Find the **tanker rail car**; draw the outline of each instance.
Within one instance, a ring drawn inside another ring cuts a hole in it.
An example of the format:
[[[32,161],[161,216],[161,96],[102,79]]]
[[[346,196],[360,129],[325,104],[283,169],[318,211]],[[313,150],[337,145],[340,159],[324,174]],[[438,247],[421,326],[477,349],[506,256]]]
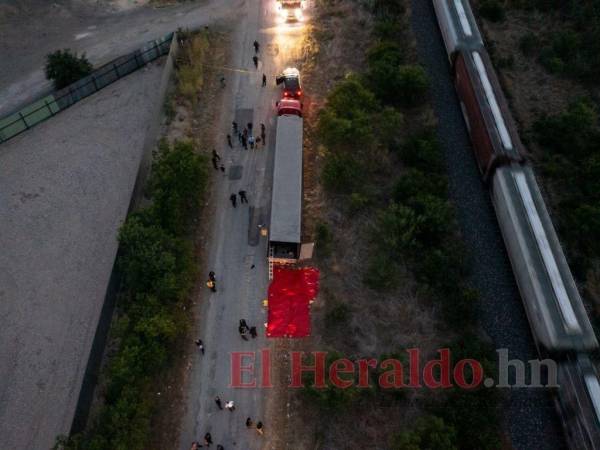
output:
[[[484,181],[489,188],[499,225],[537,348],[544,357],[551,356],[558,361],[561,386],[556,395],[558,408],[571,448],[600,449],[600,387],[597,374],[585,353],[598,349],[598,343],[584,305],[572,276],[531,167],[524,156],[525,152],[507,102],[484,44],[468,0],[433,0],[433,5],[451,67],[452,75],[474,151],[476,161]]]

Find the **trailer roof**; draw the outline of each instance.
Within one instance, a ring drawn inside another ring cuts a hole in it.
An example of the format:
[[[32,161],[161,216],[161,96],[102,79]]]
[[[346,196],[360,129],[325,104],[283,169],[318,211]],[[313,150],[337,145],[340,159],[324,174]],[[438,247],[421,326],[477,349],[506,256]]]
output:
[[[271,242],[301,243],[302,176],[302,118],[295,115],[285,115],[278,118],[276,137],[276,148],[275,153],[270,227],[269,238]]]

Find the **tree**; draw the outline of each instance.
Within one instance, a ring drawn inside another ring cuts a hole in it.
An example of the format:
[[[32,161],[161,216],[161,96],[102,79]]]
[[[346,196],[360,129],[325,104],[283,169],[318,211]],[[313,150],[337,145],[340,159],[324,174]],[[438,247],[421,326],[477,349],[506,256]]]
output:
[[[392,438],[391,447],[394,450],[457,450],[456,436],[456,432],[453,427],[445,424],[443,419],[433,416],[426,416],[418,419],[413,430],[402,432]]]
[[[83,53],[79,58],[76,53],[73,53],[68,49],[56,51],[47,55],[45,70],[46,78],[53,81],[56,89],[60,89],[69,85],[88,75],[92,72],[93,67]]]

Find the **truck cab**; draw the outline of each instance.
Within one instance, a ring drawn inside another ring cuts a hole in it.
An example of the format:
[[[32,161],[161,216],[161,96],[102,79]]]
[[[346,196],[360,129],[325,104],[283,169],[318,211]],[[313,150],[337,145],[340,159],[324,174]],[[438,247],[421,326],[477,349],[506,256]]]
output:
[[[297,99],[287,98],[285,97],[276,103],[277,111],[277,116],[290,115],[296,115],[302,118],[302,106],[301,102]]]

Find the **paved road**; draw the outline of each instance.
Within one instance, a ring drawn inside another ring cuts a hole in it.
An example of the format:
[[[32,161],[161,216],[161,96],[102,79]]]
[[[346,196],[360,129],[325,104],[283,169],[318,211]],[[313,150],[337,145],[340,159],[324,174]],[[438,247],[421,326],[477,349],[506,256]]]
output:
[[[480,317],[483,328],[491,338],[496,348],[508,348],[510,359],[515,358],[525,361],[536,357],[530,330],[507,256],[488,193],[482,183],[476,167],[468,135],[450,75],[447,59],[431,2],[422,0],[412,0],[412,26],[416,36],[419,56],[431,78],[434,110],[439,120],[438,135],[446,157],[449,180],[450,194],[456,207],[460,226],[472,259],[472,281],[481,293]],[[534,390],[512,390],[503,409],[503,415],[509,431],[512,447],[516,449],[557,449],[564,445],[562,431],[548,393]]]
[[[180,27],[196,28],[212,24],[233,16],[246,4],[245,0],[202,0],[158,9],[146,7],[120,12],[110,11],[100,3],[94,6],[68,1],[24,0],[22,13],[0,21],[0,34],[2,41],[0,52],[0,115],[10,112],[52,88],[43,73],[45,55],[57,49],[70,48],[78,52],[85,52],[92,63],[98,65],[138,48],[144,43],[166,34]]]
[[[301,32],[299,28],[287,29],[274,26],[273,1],[255,1],[247,1],[237,12],[241,22],[235,25],[234,53],[231,65],[249,69],[250,73],[232,73],[227,86],[233,90],[226,96],[222,119],[222,137],[229,131],[233,118],[241,125],[251,121],[257,129],[262,121],[267,127],[267,149],[243,151],[238,144],[232,151],[224,146],[218,150],[226,162],[229,172],[215,185],[216,206],[207,269],[217,273],[218,293],[203,292],[199,299],[201,320],[198,331],[206,346],[206,355],[197,355],[193,365],[186,400],[187,413],[182,428],[179,448],[187,450],[194,439],[201,440],[206,432],[210,432],[215,443],[221,443],[227,450],[234,445],[245,450],[264,448],[266,436],[260,437],[256,431],[245,429],[245,419],[250,416],[255,421],[265,419],[265,392],[260,389],[230,389],[230,351],[257,351],[271,346],[273,342],[264,338],[265,311],[262,307],[262,301],[266,296],[268,269],[266,258],[266,239],[260,236],[257,224],[268,222],[274,148],[275,124],[274,105],[280,90],[274,84],[274,76],[292,61]],[[259,329],[259,338],[245,342],[238,336],[237,325],[241,317]],[[233,208],[228,200],[230,194],[244,188],[248,193],[250,203]],[[218,394],[223,401],[234,400],[237,408],[234,412],[220,411],[213,400]],[[252,44],[256,38],[261,44],[259,71],[254,70],[252,59],[254,52]],[[261,87],[262,73],[266,73],[270,84],[265,88]],[[270,432],[269,424],[265,423],[266,434]]]

